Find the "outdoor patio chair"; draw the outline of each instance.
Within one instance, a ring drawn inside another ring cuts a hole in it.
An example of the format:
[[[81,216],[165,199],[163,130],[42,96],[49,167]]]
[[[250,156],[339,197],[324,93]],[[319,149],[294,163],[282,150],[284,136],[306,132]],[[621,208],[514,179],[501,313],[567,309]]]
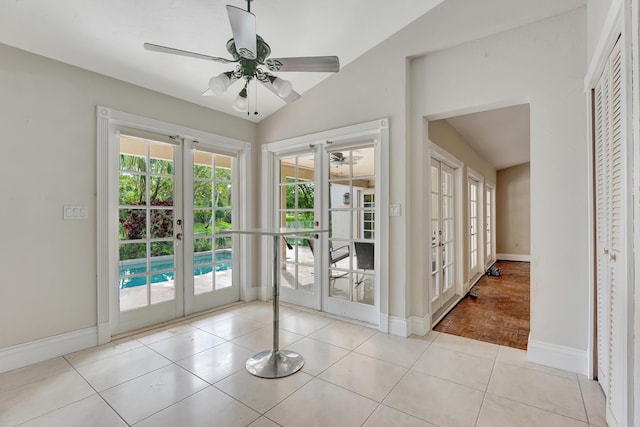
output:
[[[336,268],[338,262],[348,257],[350,253],[349,248],[349,244],[338,247],[337,249],[330,248],[329,254],[329,258],[330,266]],[[332,287],[335,286],[335,280],[339,278],[344,277],[349,273],[345,272],[335,272],[335,274],[331,274],[330,279],[332,282]],[[314,246],[313,239],[306,239],[313,255],[314,253]]]
[[[374,243],[368,242],[354,242],[355,248],[356,261],[357,269],[365,271],[370,270],[374,270]],[[366,276],[363,272],[361,275],[357,273],[355,284],[356,288],[363,283]]]

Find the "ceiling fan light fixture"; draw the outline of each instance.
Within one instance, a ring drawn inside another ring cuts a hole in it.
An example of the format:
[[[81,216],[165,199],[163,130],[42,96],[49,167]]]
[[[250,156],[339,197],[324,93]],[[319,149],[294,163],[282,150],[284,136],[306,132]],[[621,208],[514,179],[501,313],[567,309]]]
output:
[[[232,72],[224,72],[217,76],[211,78],[209,82],[209,88],[214,94],[219,96],[225,93],[227,89],[236,79]]]
[[[278,77],[274,77],[276,78],[271,82],[278,96],[282,98],[285,98],[291,94],[293,88],[291,82],[287,80],[282,79]]]
[[[241,112],[246,112],[248,111],[248,107],[247,90],[245,86],[240,92],[233,102],[232,106],[236,111]]]

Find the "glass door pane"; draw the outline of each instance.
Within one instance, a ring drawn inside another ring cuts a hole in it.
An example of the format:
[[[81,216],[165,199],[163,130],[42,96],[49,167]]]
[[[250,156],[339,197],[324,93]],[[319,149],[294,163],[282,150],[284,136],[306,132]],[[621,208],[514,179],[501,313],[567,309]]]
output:
[[[329,199],[329,264],[328,268],[329,286],[328,295],[333,298],[372,306],[377,304],[375,297],[375,267],[374,263],[375,245],[375,161],[375,149],[370,145],[347,150],[328,152]]]
[[[455,170],[436,159],[431,159],[431,268],[430,285],[432,313],[434,313],[444,305],[453,295],[455,291],[455,263],[456,257],[455,252],[456,248],[455,223]]]
[[[233,245],[233,237],[218,234],[220,230],[232,228],[232,193],[233,189],[232,174],[233,157],[201,151],[195,151],[193,161],[193,264],[194,296],[233,286],[233,265],[232,261]]]
[[[143,309],[158,303],[176,301],[176,278],[180,276],[175,260],[174,225],[176,218],[174,202],[176,195],[175,153],[176,146],[154,141],[122,135],[120,139],[119,192],[119,282],[120,312],[138,309]],[[175,302],[169,311],[175,315]]]
[[[311,152],[279,158],[279,175],[278,192],[280,199],[278,210],[279,226],[283,228],[315,228],[315,205],[316,201],[315,172],[315,154]],[[291,302],[312,308],[318,308],[319,304],[318,288],[315,275],[315,261],[314,246],[316,239],[288,237],[283,239],[280,246],[281,254],[280,274],[281,294],[283,301]]]

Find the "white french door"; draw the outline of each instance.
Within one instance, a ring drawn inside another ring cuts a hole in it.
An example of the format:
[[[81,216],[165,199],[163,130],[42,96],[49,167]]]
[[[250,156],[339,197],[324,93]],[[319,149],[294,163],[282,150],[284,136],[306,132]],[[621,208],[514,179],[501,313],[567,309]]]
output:
[[[494,218],[494,203],[493,199],[494,191],[492,187],[488,186],[487,185],[485,195],[485,243],[486,247],[485,258],[485,268],[495,259],[494,248],[494,224],[493,226]]]
[[[328,261],[324,270],[324,284],[325,290],[323,304],[327,312],[376,324],[379,322],[380,297],[377,256],[377,218],[379,218],[379,206],[376,202],[376,148],[369,140],[358,144],[352,142],[347,146],[328,145],[324,153],[324,167],[327,179],[324,184],[327,194],[323,198],[323,211],[328,218],[329,228],[328,236],[324,236],[327,243]]]
[[[239,300],[239,282],[233,272],[238,260],[233,256],[234,238],[217,234],[219,229],[230,228],[235,220],[235,157],[209,150],[191,140],[176,139],[134,130],[118,133],[119,157],[118,175],[119,187],[112,191],[118,202],[118,226],[112,229],[117,231],[118,260],[117,291],[117,315],[112,320],[112,334],[122,333]]]
[[[279,246],[281,263],[279,267],[281,300],[380,326],[381,330],[388,331],[387,316],[382,317],[381,312],[387,313],[388,300],[381,290],[381,285],[388,289],[388,263],[379,261],[388,259],[388,221],[385,217],[388,210],[388,120],[383,119],[370,122],[270,143],[263,146],[263,165],[267,178],[264,182],[262,203],[265,208],[263,223],[271,227],[300,227],[326,229],[312,240],[305,237],[283,240]],[[270,283],[270,272],[264,267],[262,276]],[[268,258],[272,255],[271,243],[264,247]]]
[[[469,198],[468,202],[469,208],[469,279],[473,279],[474,275],[480,272],[480,237],[478,229],[479,221],[479,200],[480,182],[472,178],[468,178],[468,194]]]
[[[446,164],[432,157],[431,162],[431,228],[432,232],[431,239],[431,309],[433,314],[455,295],[456,251],[456,238],[455,233],[456,225],[455,202],[455,170]]]
[[[313,150],[300,153],[284,155],[277,158],[275,168],[278,172],[278,179],[277,192],[280,201],[277,207],[277,226],[284,228],[317,228],[315,214],[317,199],[315,166],[316,162],[316,155]],[[316,269],[316,258],[321,253],[316,253],[322,244],[311,236],[292,237],[283,238],[280,244],[280,284],[281,300],[315,309],[319,309],[320,300],[319,295],[320,282]]]
[[[619,39],[607,62],[593,93],[594,125],[596,255],[597,306],[597,376],[606,396],[606,419],[610,426],[626,425],[629,411],[628,388],[628,316],[627,303],[629,296],[627,285],[629,278],[627,267],[629,248],[627,221],[629,221],[628,204],[629,197],[626,160],[628,156],[626,147],[624,74],[622,44]]]

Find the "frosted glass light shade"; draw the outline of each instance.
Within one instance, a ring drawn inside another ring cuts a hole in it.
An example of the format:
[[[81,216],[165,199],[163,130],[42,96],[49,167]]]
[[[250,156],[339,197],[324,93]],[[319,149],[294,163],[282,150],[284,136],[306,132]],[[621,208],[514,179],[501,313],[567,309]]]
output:
[[[291,94],[292,90],[292,85],[290,81],[282,79],[277,77],[273,82],[273,86],[277,93],[281,98],[285,98]]]
[[[240,93],[235,99],[232,105],[232,106],[236,111],[240,112],[244,112],[248,111],[248,101],[246,96],[243,97]]]
[[[230,85],[232,81],[225,73],[219,75],[211,78],[209,82],[209,88],[214,94],[219,96],[226,92],[227,89]]]

